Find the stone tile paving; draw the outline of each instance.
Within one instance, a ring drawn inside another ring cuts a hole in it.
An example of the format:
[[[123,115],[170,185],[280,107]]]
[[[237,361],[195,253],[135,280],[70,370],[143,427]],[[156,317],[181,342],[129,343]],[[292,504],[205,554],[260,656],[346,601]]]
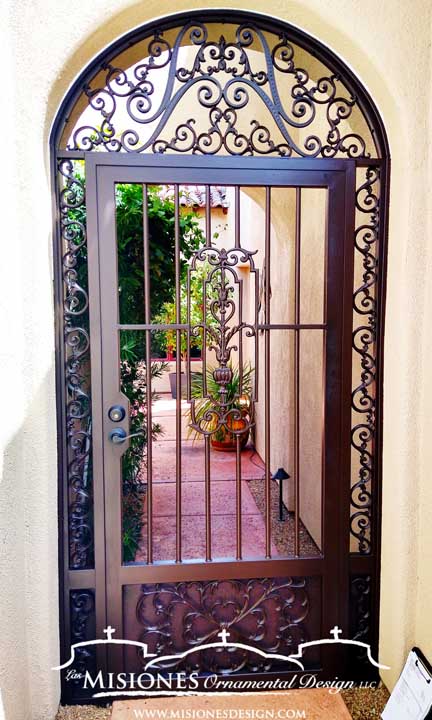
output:
[[[176,402],[167,398],[163,398],[153,405],[153,418],[162,426],[164,433],[161,440],[153,443],[153,546],[154,560],[175,560],[176,474],[175,470],[176,430]],[[184,415],[188,404],[183,400],[182,415],[182,534],[183,559],[199,559],[205,557],[205,499],[204,442],[200,439],[187,438],[187,419]],[[236,458],[235,453],[211,451],[211,511],[212,557],[218,559],[236,557]],[[265,525],[263,516],[252,495],[247,481],[259,477],[262,473],[261,465],[252,459],[255,454],[253,448],[247,448],[241,453],[242,497],[242,551],[244,559],[265,556]],[[136,557],[137,561],[146,561],[146,519],[140,549]],[[273,545],[272,556],[278,556],[277,546]]]

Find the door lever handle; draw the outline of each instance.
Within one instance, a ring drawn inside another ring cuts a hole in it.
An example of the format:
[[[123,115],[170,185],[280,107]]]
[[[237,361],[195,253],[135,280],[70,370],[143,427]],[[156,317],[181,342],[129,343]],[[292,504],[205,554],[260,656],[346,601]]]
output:
[[[143,430],[128,435],[123,428],[116,428],[110,432],[109,437],[110,441],[114,444],[123,444],[126,440],[143,435]]]

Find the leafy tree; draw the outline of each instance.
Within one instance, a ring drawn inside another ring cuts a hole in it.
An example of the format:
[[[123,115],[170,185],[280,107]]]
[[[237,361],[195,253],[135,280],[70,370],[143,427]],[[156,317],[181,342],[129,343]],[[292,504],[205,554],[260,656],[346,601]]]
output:
[[[124,561],[129,562],[134,560],[139,546],[143,524],[143,499],[141,474],[146,461],[145,449],[147,445],[146,428],[147,406],[146,366],[143,360],[145,356],[145,333],[137,331],[122,331],[120,345],[122,389],[129,399],[131,411],[130,425],[132,434],[141,430],[142,436],[131,439],[129,448],[122,459],[123,493],[123,511],[122,516]],[[120,321],[129,324],[145,322],[144,281],[143,203],[143,187],[138,184],[119,184],[116,188],[116,215],[118,262],[119,308]],[[160,187],[148,187],[147,198],[147,209],[149,240],[150,293],[151,322],[155,322],[158,314],[165,303],[171,302],[175,291],[175,207],[172,199],[161,196]],[[187,211],[179,215],[180,264],[181,282],[185,277],[187,262],[203,241],[203,236],[194,213]],[[167,367],[165,363],[151,362],[151,378],[160,377]],[[162,431],[160,425],[152,423],[152,435],[154,440]],[[159,333],[152,338],[153,352],[158,350],[155,340],[164,336]],[[157,399],[156,393],[152,392],[151,403]]]
[[[122,331],[120,338],[121,389],[129,399],[131,412],[130,423],[131,432],[141,431],[141,436],[131,439],[129,448],[122,458],[123,504],[122,522],[123,530],[123,561],[133,561],[139,545],[143,523],[143,483],[141,476],[145,464],[147,439],[146,434],[147,398],[145,354],[145,333],[138,331]],[[129,324],[143,323],[145,319],[144,296],[143,192],[141,184],[118,184],[116,188],[116,229],[117,233],[119,312],[121,322]],[[172,301],[175,291],[175,211],[174,202],[171,198],[162,196],[160,187],[150,186],[147,195],[148,228],[149,232],[150,295],[151,316],[153,321],[166,303]],[[193,253],[204,241],[195,212],[182,210],[179,219],[180,261],[181,279],[184,280],[187,264]],[[87,264],[87,247],[84,242],[77,251],[75,268],[78,285],[88,290]],[[77,207],[68,209],[69,232],[77,231],[77,237],[86,223],[86,207],[77,203]],[[74,165],[74,173],[81,184],[83,190],[77,189],[78,202],[82,200],[85,184],[83,163],[77,161]],[[151,372],[152,378],[160,377],[167,367],[164,363],[152,362]],[[155,439],[162,431],[158,423],[152,423],[152,435]],[[81,319],[84,326],[88,326],[88,319],[85,315]],[[158,397],[152,392],[151,403]]]
[[[144,255],[143,232],[143,195],[142,186],[138,184],[118,184],[117,189],[117,226],[120,322],[131,323],[144,322]],[[161,196],[161,187],[150,186],[147,193],[149,241],[150,289],[150,305],[152,322],[161,311],[163,304],[173,300],[175,288],[175,211],[173,199]],[[203,243],[203,236],[195,212],[182,210],[179,217],[180,263],[181,282],[185,281],[187,262]]]

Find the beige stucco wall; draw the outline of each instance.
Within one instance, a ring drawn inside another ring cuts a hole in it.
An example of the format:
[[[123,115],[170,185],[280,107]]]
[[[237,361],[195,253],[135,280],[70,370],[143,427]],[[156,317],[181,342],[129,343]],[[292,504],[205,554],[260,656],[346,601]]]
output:
[[[8,113],[2,112],[2,249],[0,289],[2,349],[0,355],[1,397],[8,411],[1,421],[0,545],[1,551],[0,584],[0,716],[9,720],[52,719],[58,698],[58,677],[48,669],[58,658],[56,515],[56,452],[54,395],[52,281],[48,160],[49,127],[64,93],[77,72],[105,45],[138,23],[175,9],[169,0],[130,3],[126,0],[94,0],[90,3],[47,0],[6,0],[2,6],[2,96]],[[432,348],[432,282],[430,167],[431,116],[430,111],[430,3],[424,0],[407,3],[400,0],[266,0],[250,0],[246,3],[208,0],[207,6],[247,7],[292,21],[327,43],[356,71],[377,102],[387,128],[393,156],[386,349],[381,637],[381,659],[393,667],[383,677],[392,686],[409,647],[416,641],[432,657],[432,625],[430,618],[432,567],[431,482],[432,381],[429,367]],[[202,6],[201,0],[177,0],[175,10]]]

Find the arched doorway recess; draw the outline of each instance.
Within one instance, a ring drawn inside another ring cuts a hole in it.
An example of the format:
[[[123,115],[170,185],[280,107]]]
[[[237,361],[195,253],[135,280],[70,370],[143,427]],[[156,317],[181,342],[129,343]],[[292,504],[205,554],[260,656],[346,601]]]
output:
[[[57,373],[58,383],[62,662],[68,659],[71,644],[99,637],[110,623],[121,638],[148,643],[158,654],[188,650],[198,642],[210,642],[226,627],[235,638],[270,652],[289,655],[302,641],[327,637],[334,624],[343,628],[344,636],[370,643],[377,657],[379,596],[382,369],[389,156],[384,127],[371,98],[351,71],[331,51],[290,24],[249,12],[212,10],[170,16],[134,30],[103,51],[79,77],[62,104],[52,132],[52,164],[57,213],[56,240]],[[281,673],[276,663],[224,652],[193,659],[200,672]],[[363,656],[334,656],[322,651],[306,660],[323,677],[365,677],[370,670]],[[79,651],[77,667],[137,671],[143,666],[138,654],[117,655],[100,647]],[[179,389],[171,408],[159,376],[166,371],[157,360],[165,349]],[[74,703],[88,697],[80,686],[63,678],[63,700]],[[219,454],[214,437],[232,440],[233,453]],[[130,224],[131,207],[140,220],[140,238]],[[117,431],[140,436],[123,442]],[[198,439],[195,444],[186,439],[190,427]],[[169,439],[163,441],[155,425],[161,425]],[[150,385],[162,400],[147,396]],[[282,466],[290,477],[283,479],[276,471]],[[171,349],[183,348],[172,361]]]

